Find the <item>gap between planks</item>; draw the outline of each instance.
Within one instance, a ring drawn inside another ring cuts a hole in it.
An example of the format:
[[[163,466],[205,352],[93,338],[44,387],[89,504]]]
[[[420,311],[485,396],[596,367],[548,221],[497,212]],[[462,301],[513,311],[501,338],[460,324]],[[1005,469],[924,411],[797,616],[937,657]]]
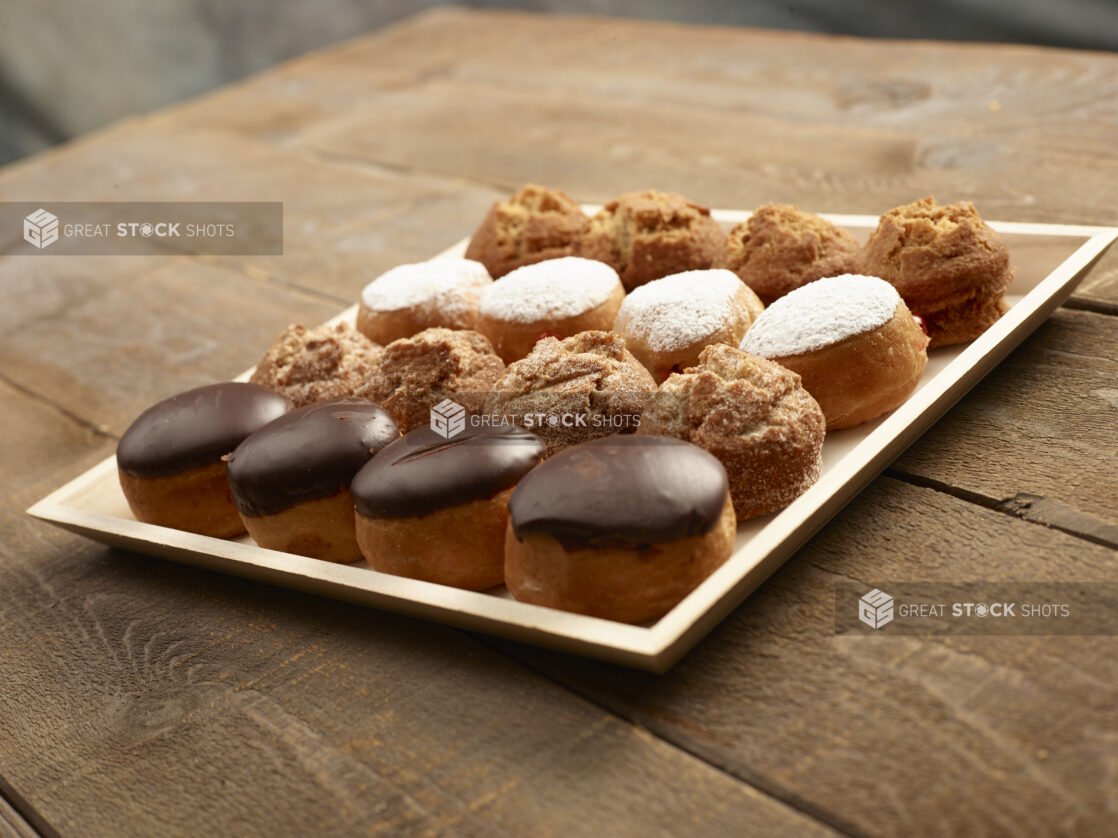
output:
[[[4,778],[0,775],[0,836],[14,838],[60,838],[59,833],[48,824],[45,820],[21,795],[16,792]]]

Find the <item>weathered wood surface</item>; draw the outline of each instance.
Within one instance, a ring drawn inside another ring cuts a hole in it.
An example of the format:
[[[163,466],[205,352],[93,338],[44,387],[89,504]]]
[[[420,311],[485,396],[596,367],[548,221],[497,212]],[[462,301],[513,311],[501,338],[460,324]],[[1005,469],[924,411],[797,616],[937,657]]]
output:
[[[0,422],[5,429],[0,521],[0,777],[30,809],[22,819],[63,834],[828,834],[1105,834],[1118,796],[1114,638],[834,638],[830,625],[835,580],[1118,580],[1118,253],[1093,268],[1072,303],[1059,312],[666,677],[648,676],[104,549],[25,518],[25,506],[106,455],[133,415],[159,396],[242,371],[288,321],[318,322],[351,300],[372,275],[399,262],[424,258],[469,233],[489,202],[526,179],[557,185],[588,202],[646,184],[677,190],[714,205],[746,207],[778,199],[821,211],[876,212],[924,193],[974,200],[989,218],[1118,224],[1110,186],[1116,179],[1118,56],[1025,48],[876,42],[773,33],[443,10],[284,66],[194,102],[127,122],[0,171],[4,200],[283,200],[286,220],[284,257],[0,258]]]

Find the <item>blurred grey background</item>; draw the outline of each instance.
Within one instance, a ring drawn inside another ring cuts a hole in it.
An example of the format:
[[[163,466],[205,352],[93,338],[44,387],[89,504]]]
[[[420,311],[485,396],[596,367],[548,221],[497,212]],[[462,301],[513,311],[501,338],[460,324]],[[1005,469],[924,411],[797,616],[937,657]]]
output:
[[[0,0],[0,163],[7,162],[131,114],[146,111],[223,84],[286,59],[374,29],[438,4],[427,0],[139,0]],[[1012,42],[1110,50],[1118,49],[1118,0],[761,0],[741,2],[702,0],[685,3],[646,0],[499,0],[458,5],[522,9],[562,14],[588,14],[802,30],[864,36]]]

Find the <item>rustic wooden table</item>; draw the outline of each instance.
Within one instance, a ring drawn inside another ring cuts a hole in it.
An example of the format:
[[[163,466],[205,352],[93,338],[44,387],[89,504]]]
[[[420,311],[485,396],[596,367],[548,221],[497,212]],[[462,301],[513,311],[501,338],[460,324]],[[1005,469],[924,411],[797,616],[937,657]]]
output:
[[[491,201],[529,180],[557,186],[590,203],[645,185],[681,192],[713,206],[750,208],[773,199],[824,212],[875,213],[923,195],[974,200],[988,219],[1118,224],[1118,56],[1020,47],[881,42],[780,33],[443,10],[323,52],[166,111],[122,123],[0,171],[2,200],[280,200],[286,205],[286,256],[0,258],[0,421],[4,430],[0,565],[0,834],[73,836],[446,834],[585,835],[989,835],[1112,834],[1118,795],[1118,647],[1114,637],[834,637],[831,600],[835,580],[1116,580],[1118,567],[1118,252],[1099,262],[1071,301],[666,676],[646,675],[104,548],[25,517],[27,505],[109,454],[131,418],[157,397],[239,373],[288,321],[319,322],[351,302],[366,280],[394,264],[422,259],[469,233]]]

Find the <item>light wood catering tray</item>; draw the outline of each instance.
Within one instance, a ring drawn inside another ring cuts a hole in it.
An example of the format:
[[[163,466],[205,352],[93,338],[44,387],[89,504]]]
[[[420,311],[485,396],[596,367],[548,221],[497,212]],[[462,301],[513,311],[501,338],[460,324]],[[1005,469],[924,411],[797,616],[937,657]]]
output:
[[[974,343],[932,351],[921,385],[901,407],[879,420],[826,436],[822,479],[781,513],[745,522],[739,528],[733,557],[669,613],[651,625],[628,625],[517,602],[502,588],[479,593],[378,573],[365,564],[341,565],[260,548],[246,536],[236,540],[222,540],[141,523],[134,519],[119,487],[113,456],[41,500],[27,511],[34,516],[109,545],[352,602],[658,672],[665,671],[764,580],[1043,321],[1070,294],[1082,274],[1118,235],[1118,229],[1021,223],[991,223],[1006,239],[1017,274],[1009,292],[1010,311]],[[876,216],[826,216],[863,240],[876,225]],[[714,216],[728,225],[747,219],[748,212],[716,211]],[[334,319],[354,322],[355,305]],[[440,255],[461,255],[465,240]]]

